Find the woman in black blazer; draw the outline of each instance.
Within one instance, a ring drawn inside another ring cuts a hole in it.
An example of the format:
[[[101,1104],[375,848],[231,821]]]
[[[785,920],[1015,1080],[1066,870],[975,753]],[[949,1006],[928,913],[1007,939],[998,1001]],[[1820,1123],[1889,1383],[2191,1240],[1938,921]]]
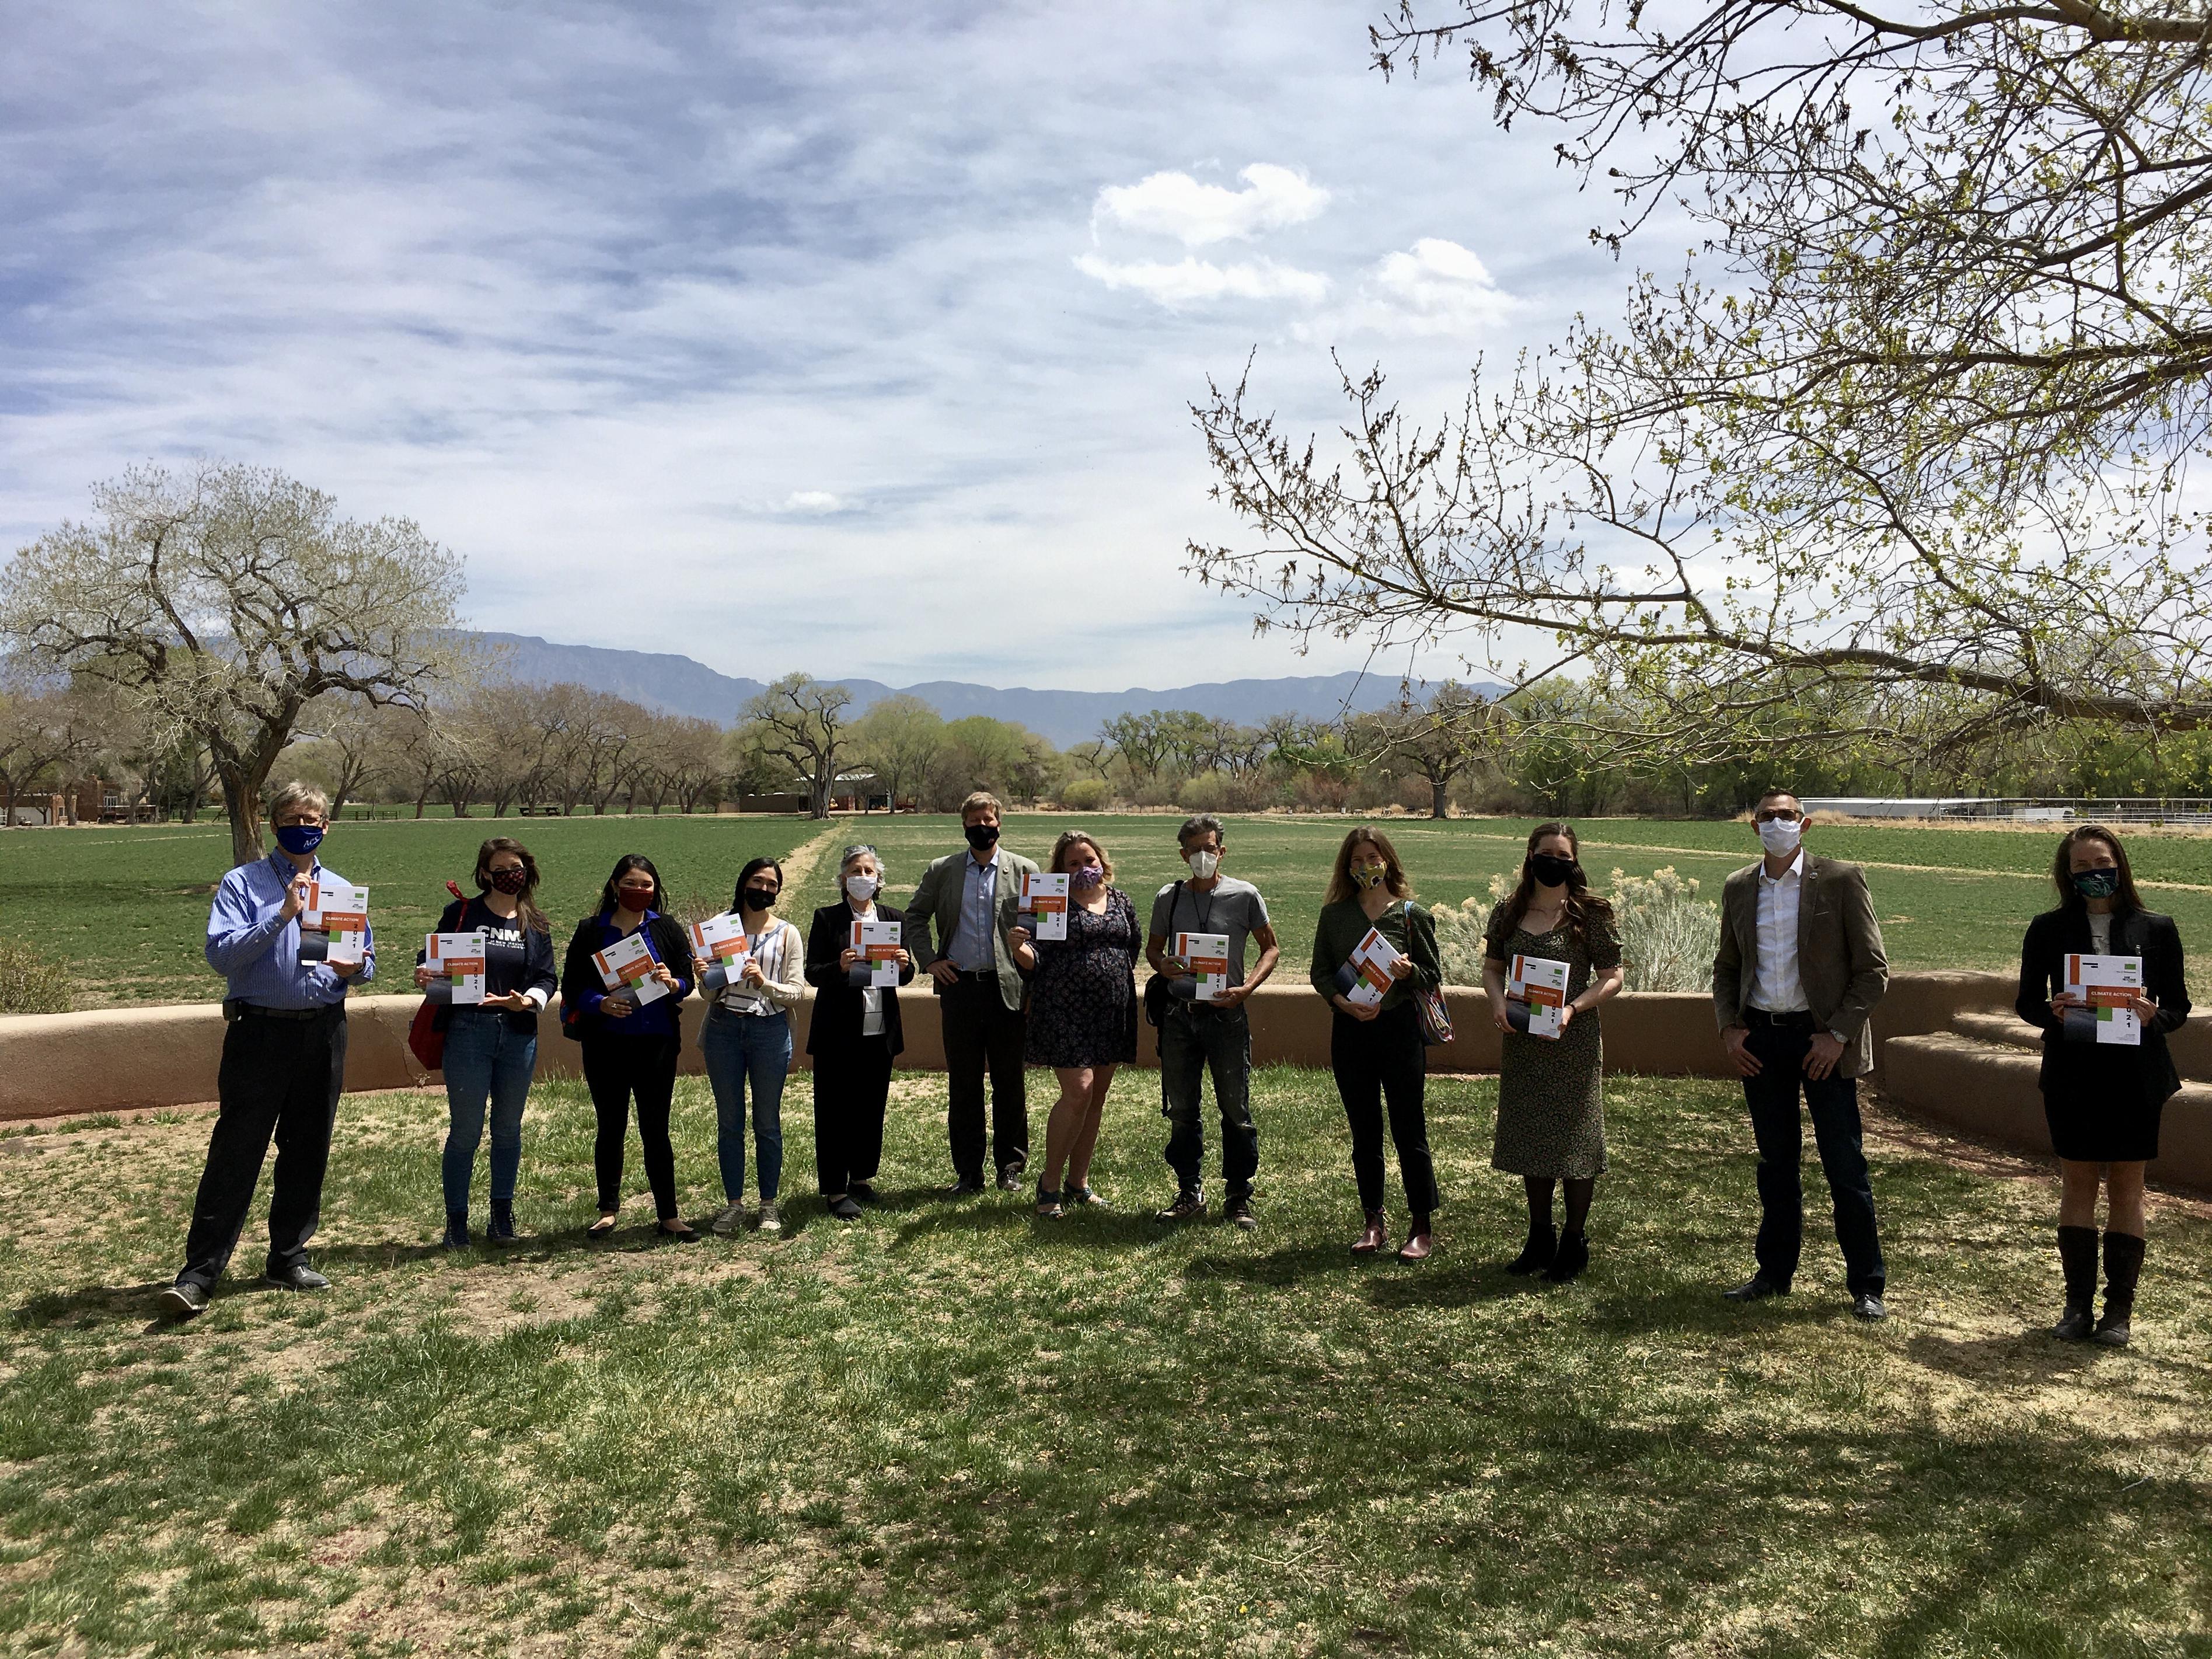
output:
[[[817,990],[806,1048],[813,1063],[815,1141],[819,1188],[831,1214],[848,1221],[860,1217],[861,1203],[876,1201],[872,1181],[878,1171],[892,1061],[904,1047],[896,988],[866,987],[852,982],[862,960],[852,945],[854,921],[904,923],[904,913],[877,901],[884,882],[880,861],[873,847],[857,845],[844,848],[839,868],[845,899],[815,912],[809,934],[804,976]],[[899,986],[911,982],[915,964],[902,931],[897,962]]]
[[[2085,824],[2070,831],[2059,844],[2052,870],[2061,904],[2031,922],[2023,946],[2016,1012],[2044,1032],[2041,1085],[2053,1148],[2061,1162],[2063,1188],[2057,1237],[2065,1283],[2065,1305],[2054,1334],[2123,1346],[2129,1340],[2133,1299],[2145,1253],[2145,1164],[2156,1156],[2162,1104],[2180,1085],[2165,1036],[2182,1025],[2190,1012],[2180,939],[2172,918],[2144,910],[2136,894],[2127,855],[2116,833],[2099,824]],[[2127,1006],[2140,1020],[2141,1044],[2099,1043],[2089,1003],[2065,992],[2068,956],[2075,953],[2141,957],[2144,984]],[[2104,1314],[2092,1323],[2100,1240],[2095,1224],[2100,1169],[2108,1206],[2103,1243],[2106,1289]]]

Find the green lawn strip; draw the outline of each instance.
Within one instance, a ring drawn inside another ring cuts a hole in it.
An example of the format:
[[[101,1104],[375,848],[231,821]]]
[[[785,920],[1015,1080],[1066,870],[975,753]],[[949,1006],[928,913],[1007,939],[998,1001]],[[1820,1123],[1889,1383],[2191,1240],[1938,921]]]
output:
[[[1279,1070],[1260,1078],[1261,1230],[1159,1229],[1147,1212],[1166,1192],[1154,1079],[1132,1073],[1110,1101],[1097,1179],[1116,1208],[1045,1227],[1002,1194],[946,1205],[924,1196],[945,1168],[940,1079],[900,1082],[882,1208],[848,1229],[805,1196],[812,1146],[803,1077],[786,1101],[788,1237],[650,1248],[640,1197],[611,1250],[577,1237],[592,1212],[589,1106],[573,1084],[532,1096],[514,1251],[436,1252],[440,1099],[396,1094],[344,1103],[319,1256],[337,1288],[312,1299],[234,1287],[191,1328],[147,1330],[151,1285],[171,1271],[207,1119],[0,1142],[0,1170],[20,1243],[0,1268],[15,1336],[0,1376],[0,1646],[118,1652],[491,1650],[556,1635],[574,1651],[1315,1652],[1673,1654],[2166,1653],[2203,1650],[2212,1569],[2202,1516],[2212,1222],[2162,1205],[2134,1352],[2051,1345],[2050,1184],[1973,1173],[1892,1141],[1875,1152],[1898,1318],[1873,1330],[1849,1319],[1816,1197],[1797,1296],[1746,1311],[1716,1293],[1746,1269],[1754,1204],[1740,1095],[1717,1083],[1613,1079],[1594,1273],[1572,1288],[1529,1286],[1499,1267],[1518,1243],[1518,1184],[1486,1169],[1492,1083],[1436,1079],[1431,1112],[1446,1203],[1441,1255],[1420,1272],[1346,1254],[1356,1218],[1342,1115],[1327,1075]],[[711,1102],[690,1079],[678,1094],[678,1170],[688,1214],[715,1207]],[[1031,1078],[1036,1134],[1050,1085]]]
[[[392,821],[342,824],[330,843],[333,866],[370,887],[379,928],[411,945],[435,919],[447,878],[465,883],[477,843],[488,833],[515,833],[533,847],[545,872],[544,900],[564,937],[623,851],[652,855],[679,902],[689,908],[726,905],[738,868],[755,854],[781,855],[824,835],[828,847],[783,908],[803,928],[812,908],[837,896],[836,849],[849,841],[876,842],[887,863],[889,897],[903,904],[930,859],[963,848],[957,820],[945,815],[840,818],[825,826],[791,817],[665,817]],[[71,963],[82,1003],[213,1000],[222,989],[200,957],[209,898],[228,857],[225,832],[204,827],[11,833],[0,842],[0,931]],[[2027,919],[2048,904],[2046,867],[2056,832],[1821,825],[1814,845],[1863,861],[1893,963],[1899,968],[2012,968]],[[1271,817],[1231,819],[1229,870],[1261,886],[1295,971],[1303,972],[1335,847],[1354,818]],[[1747,824],[1613,819],[1585,821],[1585,863],[1601,887],[1615,867],[1638,877],[1668,866],[1698,880],[1707,898],[1756,850]],[[1516,872],[1529,821],[1405,819],[1389,823],[1425,902],[1486,902],[1490,878]],[[1015,813],[1006,823],[1006,845],[1042,861],[1061,830],[1084,824],[1105,840],[1120,884],[1146,906],[1158,887],[1184,873],[1175,839],[1178,814],[1079,815]],[[2142,875],[2212,886],[2212,836],[2131,836]],[[2153,888],[2148,900],[2177,917],[2186,941],[2212,938],[2212,892]]]

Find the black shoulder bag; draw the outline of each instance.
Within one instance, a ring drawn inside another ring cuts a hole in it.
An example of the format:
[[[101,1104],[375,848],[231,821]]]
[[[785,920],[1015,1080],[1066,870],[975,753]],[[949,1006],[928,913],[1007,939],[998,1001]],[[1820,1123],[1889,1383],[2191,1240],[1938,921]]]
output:
[[[1170,976],[1156,971],[1146,983],[1143,995],[1144,1013],[1147,1023],[1156,1028],[1162,1025],[1172,1001]],[[1171,945],[1174,935],[1173,924],[1183,884],[1180,879],[1176,884],[1170,900],[1168,937]]]

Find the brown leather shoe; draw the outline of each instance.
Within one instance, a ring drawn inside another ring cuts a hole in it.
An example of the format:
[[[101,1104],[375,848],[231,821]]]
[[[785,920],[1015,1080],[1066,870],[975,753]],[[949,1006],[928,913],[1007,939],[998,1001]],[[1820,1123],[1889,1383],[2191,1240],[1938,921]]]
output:
[[[1418,1262],[1427,1260],[1434,1249],[1432,1234],[1425,1231],[1410,1236],[1396,1253],[1400,1261]]]
[[[1364,1230],[1351,1247],[1352,1253],[1360,1255],[1376,1254],[1388,1245],[1387,1232],[1384,1213],[1379,1210],[1366,1212]]]

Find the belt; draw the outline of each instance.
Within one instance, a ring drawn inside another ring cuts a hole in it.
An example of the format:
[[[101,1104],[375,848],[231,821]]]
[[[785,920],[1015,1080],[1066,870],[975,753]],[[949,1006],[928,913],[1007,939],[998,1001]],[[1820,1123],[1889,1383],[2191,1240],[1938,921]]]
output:
[[[959,970],[959,977],[963,980],[978,981],[987,980],[995,981],[1000,977],[996,969],[983,970]]]
[[[343,1014],[343,1005],[340,1003],[303,1009],[276,1009],[234,1000],[227,1005],[232,1018],[253,1018],[304,1023]]]
[[[1753,1006],[1747,1006],[1744,1012],[1747,1026],[1768,1026],[1796,1030],[1814,1030],[1818,1023],[1810,1010],[1794,1011],[1778,1013]]]

